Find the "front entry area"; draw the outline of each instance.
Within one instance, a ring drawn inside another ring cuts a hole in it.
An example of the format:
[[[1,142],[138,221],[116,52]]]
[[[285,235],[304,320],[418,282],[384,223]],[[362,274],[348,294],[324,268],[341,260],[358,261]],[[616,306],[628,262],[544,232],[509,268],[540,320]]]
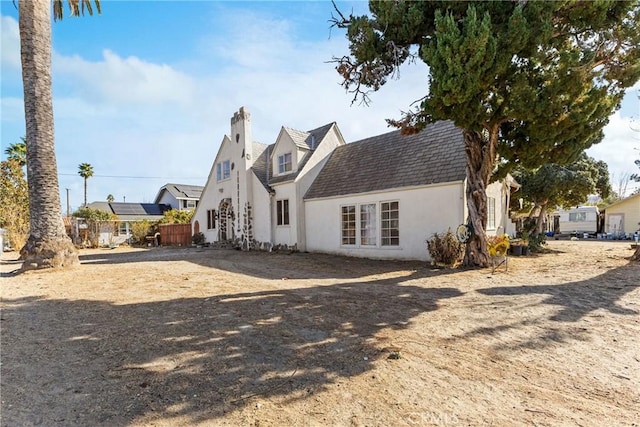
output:
[[[218,240],[223,241],[234,240],[234,227],[235,215],[233,209],[230,198],[226,198],[221,201],[218,209],[219,215],[219,231]]]

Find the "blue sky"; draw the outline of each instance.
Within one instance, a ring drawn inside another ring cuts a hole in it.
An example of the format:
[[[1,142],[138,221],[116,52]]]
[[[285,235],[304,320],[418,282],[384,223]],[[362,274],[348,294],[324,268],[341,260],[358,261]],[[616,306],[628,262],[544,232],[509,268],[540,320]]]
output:
[[[207,1],[102,1],[102,15],[65,19],[53,24],[53,69],[56,146],[62,203],[64,207],[68,187],[73,210],[83,203],[83,179],[77,175],[78,164],[86,162],[94,166],[95,176],[89,180],[88,201],[105,200],[110,193],[119,201],[152,202],[159,188],[167,182],[204,185],[223,135],[229,132],[229,119],[241,105],[251,112],[254,139],[264,143],[273,143],[282,125],[305,131],[336,120],[347,142],[389,131],[384,118],[396,118],[428,90],[425,64],[404,65],[400,80],[393,80],[372,96],[371,106],[351,105],[351,97],[339,86],[340,79],[329,59],[349,52],[343,31],[329,28],[333,7],[329,1],[231,2]],[[2,150],[25,134],[19,55],[17,12],[11,0],[1,0],[1,78]],[[637,171],[632,160],[639,158],[640,134],[631,131],[632,120],[638,123],[640,106],[637,97],[640,83],[626,96],[622,109],[612,116],[605,141],[589,150],[589,155],[608,163],[615,184],[623,174]],[[367,12],[367,2],[337,2],[342,11]]]

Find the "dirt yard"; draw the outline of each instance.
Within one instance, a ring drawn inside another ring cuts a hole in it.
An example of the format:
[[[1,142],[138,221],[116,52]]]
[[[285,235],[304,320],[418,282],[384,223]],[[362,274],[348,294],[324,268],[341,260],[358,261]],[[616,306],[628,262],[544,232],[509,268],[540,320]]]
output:
[[[14,254],[2,254],[1,426],[430,426],[565,426],[640,426],[640,264],[629,264],[629,243],[551,241],[547,255],[509,258],[509,270],[436,270],[422,263],[376,261],[311,254],[270,254],[203,248],[106,249],[81,251],[81,265],[70,270],[11,274],[19,265]]]

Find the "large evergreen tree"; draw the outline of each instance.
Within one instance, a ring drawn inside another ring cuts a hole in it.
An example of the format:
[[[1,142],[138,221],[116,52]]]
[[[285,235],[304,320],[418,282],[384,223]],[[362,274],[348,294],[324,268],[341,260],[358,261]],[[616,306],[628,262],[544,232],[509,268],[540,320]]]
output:
[[[71,265],[78,262],[77,251],[66,234],[62,217],[54,142],[54,129],[51,72],[51,0],[18,0],[22,76],[23,80],[26,129],[26,157],[29,197],[30,234],[25,245],[21,250],[21,256],[24,260],[23,269],[40,268]],[[92,11],[90,0],[69,0],[71,14],[77,16],[86,9],[91,15]],[[55,19],[62,19],[62,0],[53,0],[53,14]]]
[[[465,263],[481,266],[489,265],[485,234],[487,215],[486,188],[498,164],[505,171],[519,164],[532,168],[548,162],[563,163],[574,160],[586,148],[599,139],[610,114],[619,104],[626,88],[632,85],[640,76],[640,7],[637,1],[585,2],[563,1],[548,2],[532,1],[469,2],[465,1],[373,1],[369,2],[371,16],[340,16],[334,21],[338,27],[347,28],[351,54],[335,59],[345,87],[356,99],[360,96],[367,98],[366,89],[378,90],[408,60],[419,58],[429,66],[428,93],[415,95],[422,98],[419,107],[390,122],[407,132],[419,131],[432,121],[449,119],[463,129],[467,159],[467,204],[473,235],[466,249]]]

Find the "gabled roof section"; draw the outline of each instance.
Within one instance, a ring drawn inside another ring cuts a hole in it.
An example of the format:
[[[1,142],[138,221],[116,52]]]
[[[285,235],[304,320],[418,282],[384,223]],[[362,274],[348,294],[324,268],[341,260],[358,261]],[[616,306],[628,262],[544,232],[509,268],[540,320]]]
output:
[[[336,125],[335,121],[307,132],[295,131],[307,135],[305,140],[306,148],[308,149],[315,150],[325,137],[333,125]],[[298,164],[298,168],[296,172],[274,177],[270,175],[269,184],[274,184],[291,181],[295,180],[310,159],[311,155],[307,154],[302,161]],[[290,130],[289,128],[283,128]]]
[[[296,146],[307,150],[311,149],[311,144],[307,140],[309,137],[309,133],[307,132],[297,130],[291,128],[283,127],[284,132],[288,134],[291,138]]]
[[[204,186],[187,185],[183,184],[175,184],[169,183],[161,187],[155,200],[157,203],[162,195],[163,191],[167,191],[177,199],[200,199]]]
[[[421,133],[405,136],[396,131],[337,147],[312,185],[304,198],[309,199],[339,196],[406,187],[458,181],[464,180],[466,175],[466,162],[462,132],[450,121],[442,121],[427,126]]]
[[[640,192],[636,194],[632,195],[625,198],[617,201],[605,207],[604,210],[605,210],[614,206],[625,203],[629,202],[629,201],[637,198],[637,203],[639,203],[640,205]]]

